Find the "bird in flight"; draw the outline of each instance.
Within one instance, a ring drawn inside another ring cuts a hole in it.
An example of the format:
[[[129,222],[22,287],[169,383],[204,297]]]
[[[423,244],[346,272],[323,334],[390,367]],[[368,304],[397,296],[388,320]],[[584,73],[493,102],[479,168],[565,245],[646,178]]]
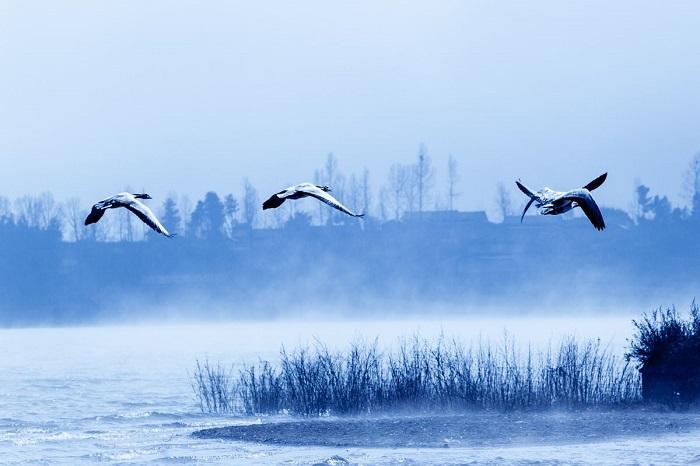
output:
[[[89,225],[98,222],[102,217],[107,209],[111,209],[123,207],[135,214],[138,218],[155,231],[167,237],[172,238],[175,234],[170,234],[153,213],[150,208],[138,199],[152,199],[150,195],[146,194],[133,194],[126,192],[122,192],[94,204],[89,214],[86,218],[84,224]]]
[[[342,212],[354,217],[363,217],[365,214],[356,214],[342,204],[329,193],[332,190],[326,186],[318,186],[311,183],[303,183],[288,188],[273,195],[263,203],[263,210],[276,208],[283,204],[288,199],[294,200],[309,197],[313,197],[321,201]]]
[[[520,181],[516,181],[518,188],[530,198],[521,216],[521,223],[525,214],[530,206],[534,203],[542,215],[558,215],[569,211],[576,207],[580,207],[593,225],[598,230],[606,229],[603,217],[599,208],[591,194],[592,191],[601,186],[608,176],[606,172],[583,187],[565,192],[560,192],[552,190],[546,187],[536,192],[534,192],[525,186]]]

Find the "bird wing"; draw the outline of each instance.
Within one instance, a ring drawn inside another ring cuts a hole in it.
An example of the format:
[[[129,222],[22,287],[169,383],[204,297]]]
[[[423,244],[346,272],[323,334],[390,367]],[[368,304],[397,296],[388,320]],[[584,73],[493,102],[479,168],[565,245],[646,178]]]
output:
[[[526,205],[521,216],[521,223],[523,222],[524,216],[529,208],[536,199],[537,197],[530,189],[525,186],[518,180],[516,184],[521,191],[530,198],[529,202]]]
[[[363,217],[365,214],[357,214],[351,211],[331,195],[317,187],[313,186],[314,187],[306,187],[303,189],[301,191],[329,205],[334,208],[351,216],[356,217]]]
[[[535,199],[533,196],[528,202],[525,207],[521,216],[521,223],[523,222],[524,216],[529,208],[535,200]]]
[[[588,190],[581,189],[579,190],[575,190],[565,194],[562,198],[568,200],[575,202],[579,206],[580,206],[589,220],[597,230],[604,230],[606,226],[601,212],[598,206]]]
[[[262,206],[264,210],[272,208],[276,208],[283,204],[287,197],[281,195],[287,192],[286,190],[279,193],[274,194],[270,198],[263,202]]]
[[[536,196],[530,189],[525,186],[518,180],[516,183],[517,187],[526,195],[531,198],[535,198]]]
[[[585,186],[584,185],[583,189],[587,189],[588,191],[592,191],[599,187],[603,184],[607,177],[607,172],[606,172],[590,182]]]
[[[148,206],[137,200],[136,199],[133,203],[123,206],[133,213],[147,225],[155,231],[167,237],[173,237],[174,235],[170,234],[167,229],[163,226]]]
[[[99,204],[97,204],[92,207],[91,211],[86,218],[83,225],[88,225],[96,223],[101,219],[104,214],[106,209],[102,207],[99,207]]]

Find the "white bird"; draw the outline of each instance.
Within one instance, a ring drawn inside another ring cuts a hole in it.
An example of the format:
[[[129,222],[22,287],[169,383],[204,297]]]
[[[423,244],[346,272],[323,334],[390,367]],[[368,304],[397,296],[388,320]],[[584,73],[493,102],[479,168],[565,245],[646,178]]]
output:
[[[605,224],[600,209],[592,197],[591,192],[603,184],[607,177],[607,173],[605,173],[581,188],[565,192],[558,192],[545,187],[539,191],[535,192],[526,187],[518,181],[516,181],[518,188],[530,198],[525,208],[521,217],[521,223],[530,205],[534,202],[542,215],[558,215],[569,211],[576,207],[581,207],[587,217],[597,230],[601,230],[605,229]]]
[[[321,201],[342,212],[354,217],[363,217],[365,214],[356,214],[350,210],[328,193],[332,190],[326,186],[318,186],[311,183],[304,183],[290,187],[273,195],[263,203],[263,210],[280,207],[288,198],[294,200],[309,197],[313,197]]]
[[[169,233],[167,229],[163,226],[148,206],[142,203],[139,199],[152,199],[150,195],[146,194],[133,194],[126,192],[121,192],[116,195],[101,201],[93,205],[90,213],[86,218],[84,224],[89,225],[98,222],[102,217],[107,209],[124,207],[134,214],[147,225],[155,231],[167,237],[171,238],[175,235]]]

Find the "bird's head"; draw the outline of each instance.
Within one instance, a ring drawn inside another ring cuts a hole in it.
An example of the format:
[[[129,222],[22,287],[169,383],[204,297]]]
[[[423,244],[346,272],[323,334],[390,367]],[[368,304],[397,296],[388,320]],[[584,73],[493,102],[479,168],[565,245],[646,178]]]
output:
[[[134,197],[138,199],[152,199],[152,198],[149,194],[143,193],[141,194],[134,194]]]
[[[330,192],[331,190],[332,189],[327,186],[316,186],[319,188],[323,191],[326,192]]]

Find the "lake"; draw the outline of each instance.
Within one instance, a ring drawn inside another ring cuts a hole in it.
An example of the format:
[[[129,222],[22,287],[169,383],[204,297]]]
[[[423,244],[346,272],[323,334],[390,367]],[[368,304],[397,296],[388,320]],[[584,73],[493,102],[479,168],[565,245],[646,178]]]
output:
[[[209,427],[271,422],[272,418],[218,417],[200,414],[189,382],[196,358],[232,364],[268,359],[275,362],[282,343],[289,348],[321,341],[339,350],[353,340],[379,337],[380,345],[388,347],[417,333],[429,339],[442,334],[468,342],[480,339],[498,343],[506,333],[522,345],[544,346],[571,334],[581,339],[598,338],[614,352],[622,354],[632,331],[630,316],[609,316],[553,317],[426,320],[322,321],[315,320],[198,324],[172,323],[157,325],[11,329],[0,330],[0,372],[4,378],[0,387],[0,464],[24,465],[45,464],[69,465],[80,464],[314,464],[336,455],[353,462],[365,464],[447,464],[473,461],[491,464],[525,464],[534,459],[591,463],[591,450],[587,445],[571,444],[558,446],[532,445],[492,448],[427,449],[423,448],[361,448],[305,447],[199,439],[192,437],[192,432]],[[601,464],[621,464],[620,460],[665,463],[693,459],[700,443],[697,433],[662,436],[650,443],[647,438],[595,443],[596,456]]]

